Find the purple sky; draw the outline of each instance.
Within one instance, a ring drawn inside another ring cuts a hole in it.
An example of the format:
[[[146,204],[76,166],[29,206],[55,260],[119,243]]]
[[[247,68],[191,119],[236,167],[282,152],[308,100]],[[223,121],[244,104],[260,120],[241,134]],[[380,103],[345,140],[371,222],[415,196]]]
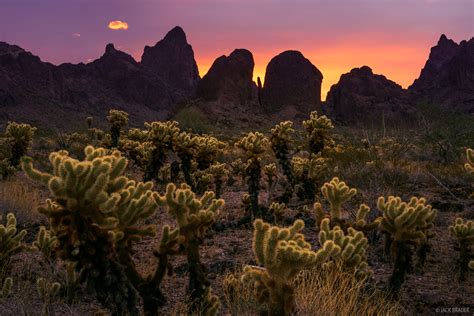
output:
[[[287,49],[298,49],[321,70],[325,78],[323,82],[323,96],[329,87],[336,82],[341,74],[365,64],[405,87],[417,77],[428,56],[430,47],[434,45],[442,33],[458,42],[474,36],[474,0],[321,0],[167,0],[0,0],[0,40],[16,44],[40,56],[43,60],[58,64],[64,62],[86,62],[102,55],[106,44],[112,42],[118,48],[140,59],[144,45],[154,45],[169,30],[177,24],[183,27],[194,49],[201,75],[205,74],[215,58],[224,54],[228,55],[234,48],[247,48],[253,52],[256,63],[256,75],[262,76],[269,59]],[[113,31],[106,26],[115,19],[129,23],[128,30]]]

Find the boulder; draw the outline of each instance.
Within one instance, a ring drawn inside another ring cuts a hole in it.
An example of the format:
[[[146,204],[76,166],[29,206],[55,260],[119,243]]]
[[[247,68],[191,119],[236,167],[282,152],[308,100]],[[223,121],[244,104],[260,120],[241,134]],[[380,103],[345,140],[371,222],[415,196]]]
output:
[[[266,71],[264,83],[260,98],[263,106],[268,112],[274,113],[283,110],[287,107],[293,107],[302,112],[309,112],[315,110],[319,110],[321,105],[321,85],[323,76],[319,70],[307,59],[298,51],[285,51],[272,59],[268,65]]]
[[[222,56],[216,59],[206,75],[204,76],[199,84],[198,92],[198,96],[207,101],[219,101],[223,103],[243,104],[253,99],[255,95],[256,86],[252,79],[253,79],[254,60],[251,52],[244,49],[236,49],[228,56]]]

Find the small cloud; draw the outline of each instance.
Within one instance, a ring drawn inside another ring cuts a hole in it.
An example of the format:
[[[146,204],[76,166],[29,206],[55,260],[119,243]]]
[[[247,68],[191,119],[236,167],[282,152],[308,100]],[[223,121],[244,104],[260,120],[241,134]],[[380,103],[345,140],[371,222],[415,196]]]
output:
[[[119,21],[121,20],[115,20],[117,21],[113,21],[109,22],[108,27],[109,29],[114,30],[126,30],[130,27],[129,26],[127,22]]]
[[[73,33],[72,36],[75,37],[81,37],[81,34],[79,33]]]
[[[86,62],[87,60],[87,64],[88,63],[92,62],[94,60],[90,58],[87,58]]]

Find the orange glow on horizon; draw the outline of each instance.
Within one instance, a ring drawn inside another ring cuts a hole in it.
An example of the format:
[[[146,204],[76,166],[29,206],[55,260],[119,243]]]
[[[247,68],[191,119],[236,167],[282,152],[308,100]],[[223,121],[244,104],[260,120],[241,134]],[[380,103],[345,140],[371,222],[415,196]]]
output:
[[[380,74],[406,88],[417,78],[428,57],[429,51],[425,46],[415,43],[409,46],[391,45],[380,45],[380,43],[366,44],[358,42],[353,44],[349,43],[325,47],[309,47],[301,50],[304,56],[310,60],[323,74],[323,80],[321,90],[321,99],[325,100],[328,92],[332,85],[336,84],[339,80],[341,75],[350,72],[351,69],[360,67],[365,65],[371,67],[374,74]],[[257,77],[261,78],[263,85],[267,63],[274,57],[286,49],[263,52],[257,52],[253,51],[255,63],[253,79],[257,83]],[[205,75],[218,55],[214,56],[196,56],[197,61],[201,78]]]

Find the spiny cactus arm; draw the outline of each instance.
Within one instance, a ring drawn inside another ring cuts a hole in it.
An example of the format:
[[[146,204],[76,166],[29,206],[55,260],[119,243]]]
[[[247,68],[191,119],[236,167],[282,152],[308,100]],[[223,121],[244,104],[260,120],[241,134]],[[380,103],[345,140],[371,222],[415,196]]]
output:
[[[467,162],[465,165],[465,168],[470,174],[474,174],[474,149],[469,148],[469,149],[466,150]]]
[[[422,198],[420,199],[413,197],[408,203],[404,202],[398,197],[390,196],[386,201],[384,197],[380,197],[377,202],[377,206],[383,213],[383,217],[380,224],[382,229],[383,230],[389,233],[397,240],[403,240],[407,241],[411,240],[415,240],[426,237],[426,229],[430,227],[436,215],[436,210],[432,210],[431,205],[426,205],[426,200]]]
[[[33,242],[33,248],[36,250],[41,252],[45,258],[49,259],[53,250],[59,243],[56,236],[52,236],[50,231],[49,231],[43,226],[41,226],[39,231],[37,237],[36,241]]]
[[[473,243],[474,245],[474,221],[471,220],[465,221],[461,218],[457,218],[454,225],[449,226],[449,229],[452,234],[460,241]]]
[[[0,293],[0,303],[1,303],[3,299],[4,299],[10,295],[12,286],[13,284],[13,280],[11,277],[7,277],[3,282],[2,287]]]
[[[33,167],[33,162],[32,158],[28,157],[23,157],[22,160],[21,165],[22,169],[28,177],[34,181],[45,183],[46,185],[53,176],[50,174],[41,172]]]
[[[37,285],[37,289],[38,295],[42,298],[44,302],[49,302],[50,298],[57,295],[59,291],[61,286],[60,283],[56,282],[50,283],[52,282],[45,281],[47,280],[41,277],[39,278],[38,278],[36,283]]]
[[[0,225],[0,265],[2,266],[9,263],[8,262],[12,256],[28,248],[26,246],[23,242],[23,240],[27,234],[27,230],[22,230],[18,232],[17,227],[17,222],[15,217],[13,213],[9,213],[7,216],[7,221],[6,225]]]
[[[330,204],[331,208],[331,220],[341,220],[341,205],[351,199],[358,191],[354,188],[349,188],[345,182],[339,180],[339,178],[335,177],[329,182],[324,184],[321,190],[324,197]]]

